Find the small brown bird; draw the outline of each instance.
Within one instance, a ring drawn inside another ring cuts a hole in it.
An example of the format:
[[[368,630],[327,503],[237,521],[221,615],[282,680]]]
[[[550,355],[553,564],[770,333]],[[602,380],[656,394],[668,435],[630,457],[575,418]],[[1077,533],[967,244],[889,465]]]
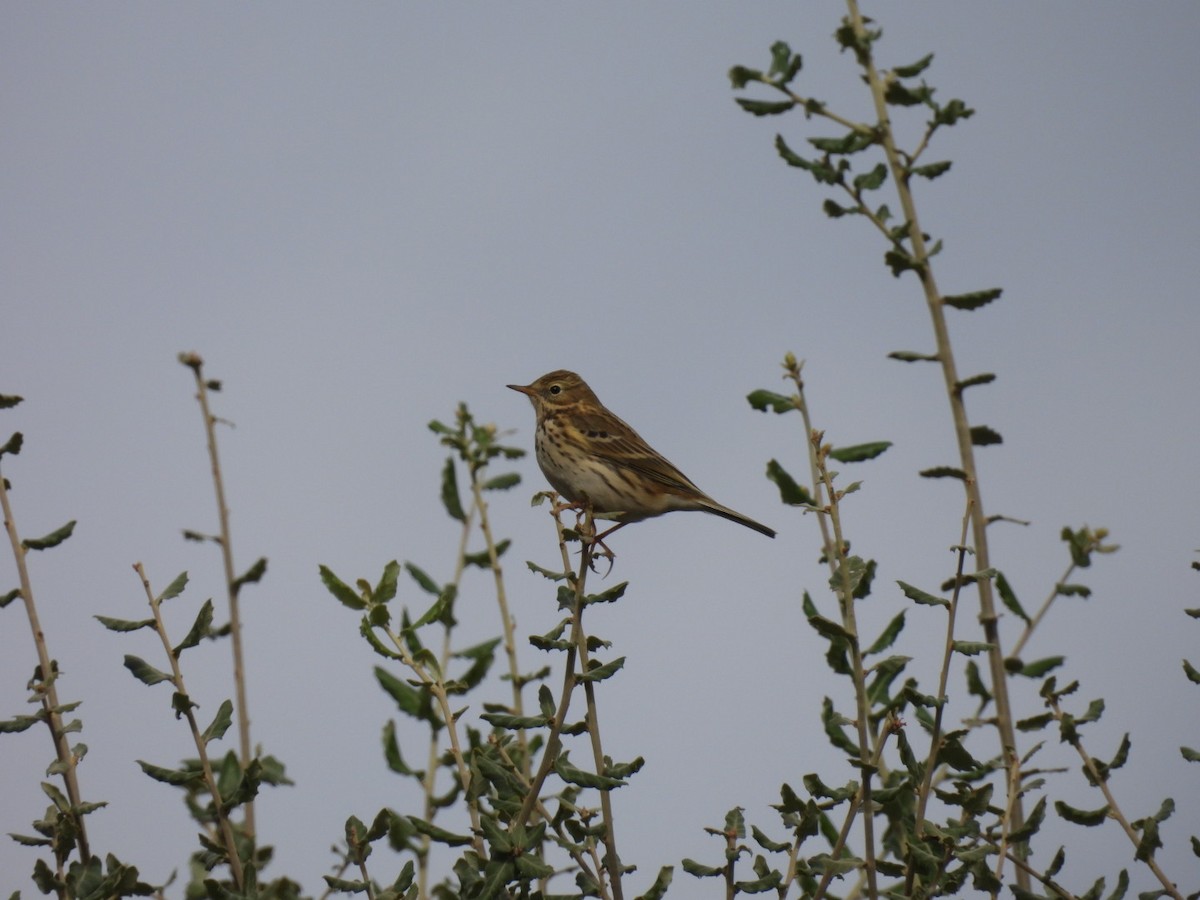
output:
[[[677,510],[699,510],[721,516],[773,538],[777,532],[713,500],[659,453],[652,449],[629,425],[605,408],[587,384],[576,373],[558,369],[527,385],[507,385],[528,396],[536,412],[535,447],[538,464],[555,491],[574,504],[590,504],[594,515],[621,523],[616,527]]]

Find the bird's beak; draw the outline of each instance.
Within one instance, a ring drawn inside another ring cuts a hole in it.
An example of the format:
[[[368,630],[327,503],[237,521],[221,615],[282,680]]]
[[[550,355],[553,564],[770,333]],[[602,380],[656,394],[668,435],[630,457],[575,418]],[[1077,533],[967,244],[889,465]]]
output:
[[[511,389],[522,393],[532,397],[535,393],[533,387],[529,385],[524,386],[520,385],[510,384],[506,386]]]

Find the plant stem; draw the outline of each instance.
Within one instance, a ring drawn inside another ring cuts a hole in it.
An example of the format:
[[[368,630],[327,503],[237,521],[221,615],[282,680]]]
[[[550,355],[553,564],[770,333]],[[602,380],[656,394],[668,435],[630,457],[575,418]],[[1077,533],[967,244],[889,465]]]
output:
[[[229,612],[239,739],[239,755],[243,770],[250,765],[252,752],[243,647],[238,594],[232,550],[228,507],[226,503],[215,430],[216,420],[210,411],[208,400],[208,384],[203,376],[203,361],[198,354],[181,354],[180,361],[192,369],[197,387],[197,398],[202,412],[219,517],[219,542],[221,549]],[[253,841],[255,834],[255,806],[252,798],[244,806],[244,826],[247,836]]]
[[[0,475],[0,507],[3,511],[4,523],[18,572],[20,591],[30,625],[37,654],[40,679],[35,688],[39,694],[46,721],[50,731],[57,759],[62,765],[62,777],[71,809],[72,823],[76,830],[75,843],[80,855],[80,861],[86,864],[92,858],[83,817],[79,812],[82,802],[77,776],[77,760],[68,743],[59,711],[60,704],[55,684],[57,676],[40,623],[26,563],[27,550],[21,542],[11,507],[4,478]]]
[[[201,766],[202,773],[213,803],[219,831],[236,888],[241,891],[244,885],[244,874],[235,836],[218,788],[206,747],[206,743],[195,717],[190,700],[184,706],[184,714],[188,722]],[[171,682],[177,693],[189,699],[178,660],[169,640],[161,614],[160,601],[154,594],[142,564],[138,561],[133,567],[143,585],[155,622],[155,629],[161,640],[172,671]]]
[[[970,509],[976,572],[990,568],[987,522],[974,456],[972,439],[946,320],[944,301],[935,279],[929,254],[908,181],[907,169],[897,150],[885,99],[885,85],[871,54],[865,25],[856,0],[847,0],[850,20],[860,48],[860,58],[873,98],[880,139],[903,211],[917,274],[922,284],[930,316],[949,400]],[[976,582],[980,605],[980,620],[987,643],[991,645],[988,655],[993,694],[996,705],[996,723],[1004,756],[1007,760],[1018,761],[1016,738],[991,579],[981,579]],[[1013,814],[1012,829],[1020,829],[1024,820],[1022,802],[1019,796],[1011,804]],[[1018,869],[1018,887],[1029,889],[1029,875]]]

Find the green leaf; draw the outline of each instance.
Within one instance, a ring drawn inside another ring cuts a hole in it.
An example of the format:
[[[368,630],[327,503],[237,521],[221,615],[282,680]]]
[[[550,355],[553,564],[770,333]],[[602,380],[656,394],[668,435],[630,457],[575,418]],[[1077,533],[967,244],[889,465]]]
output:
[[[753,391],[747,395],[747,400],[753,409],[764,412],[771,411],[777,414],[781,414],[797,410],[794,398],[762,389]]]
[[[93,616],[107,629],[116,632],[130,632],[149,627],[153,628],[155,624],[155,620],[153,618],[141,620],[127,620],[112,618],[100,615]]]
[[[209,598],[202,606],[187,635],[171,652],[177,660],[184,650],[197,646],[203,638],[211,634],[214,611],[213,601]]]
[[[781,500],[785,505],[800,506],[808,506],[813,504],[813,499],[808,490],[793,479],[774,458],[767,463],[766,476],[779,487]]]
[[[856,191],[864,191],[875,190],[879,188],[885,183],[888,171],[887,166],[883,163],[879,163],[869,172],[857,175],[853,180],[853,184]]]
[[[725,875],[725,866],[717,867],[704,865],[690,858],[684,858],[681,863],[685,872],[699,878],[708,877],[716,877]]]
[[[835,859],[825,852],[815,856],[808,861],[814,872],[822,874],[830,874],[836,877],[842,877],[862,867],[864,861],[852,856],[844,855]]]
[[[892,646],[904,627],[905,623],[905,611],[901,610],[892,620],[872,645],[865,652],[865,656],[875,655]]]
[[[1032,621],[1023,609],[1006,577],[1001,571],[996,578],[996,587],[1002,602],[1007,609],[1028,624]]]
[[[202,784],[204,779],[203,772],[199,769],[191,769],[179,770],[160,767],[141,760],[137,760],[138,764],[146,774],[157,781],[176,786],[188,787]]]
[[[1186,761],[1193,762],[1200,762],[1200,752],[1186,746],[1181,746],[1180,748],[1181,754]]]
[[[911,168],[910,173],[913,175],[931,180],[935,179],[949,170],[953,164],[949,161],[941,161]]]
[[[213,720],[200,736],[206,745],[213,740],[218,740],[223,737],[230,726],[232,721],[233,703],[226,698],[221,704],[216,715]]]
[[[971,442],[974,446],[983,446],[994,445],[1003,443],[1003,439],[1001,435],[993,429],[985,425],[972,426],[969,430]]]
[[[923,361],[936,362],[940,362],[940,356],[936,354],[923,354],[911,351],[894,351],[888,354],[888,358],[895,359],[899,361],[908,362]]]
[[[827,638],[845,640],[849,640],[850,635],[842,625],[834,621],[824,617],[818,615],[808,617],[808,622],[818,633]]]
[[[521,476],[517,473],[508,473],[491,478],[483,483],[482,489],[486,491],[501,490],[507,490],[519,484],[521,480]]]
[[[662,866],[654,882],[646,892],[638,896],[635,900],[661,900],[666,895],[667,890],[673,879],[673,866]]]
[[[1102,824],[1109,816],[1109,806],[1107,805],[1095,810],[1082,810],[1072,807],[1061,801],[1055,801],[1055,809],[1059,816],[1068,821],[1081,826],[1092,827]]]
[[[1034,808],[1026,818],[1022,827],[1011,832],[1009,838],[1011,845],[1026,842],[1038,832],[1044,820],[1047,801],[1045,797],[1040,797]]]
[[[840,596],[845,586],[853,596],[862,580],[868,573],[868,565],[862,558],[856,555],[848,556],[838,564],[834,573],[829,580],[829,584],[834,593]]]
[[[246,584],[255,583],[260,582],[266,571],[267,567],[267,559],[261,556],[249,569],[240,576],[236,578],[231,586],[235,594]]]
[[[47,535],[36,539],[26,539],[22,541],[22,546],[29,550],[45,550],[58,545],[70,537],[76,524],[75,519]]]
[[[866,461],[878,457],[893,445],[891,441],[878,441],[845,447],[832,449],[829,455],[837,461],[845,463]]]
[[[596,665],[593,659],[591,668],[588,671],[577,676],[578,680],[582,682],[598,682],[609,678],[623,667],[625,661],[625,657],[620,657],[602,665]]]
[[[959,771],[969,771],[980,768],[980,764],[973,757],[962,745],[959,736],[962,732],[954,732],[946,734],[937,754],[937,762],[946,764]]]
[[[894,67],[891,72],[898,78],[911,78],[917,76],[927,68],[931,63],[934,57],[933,53],[931,53],[912,64]]]
[[[325,565],[319,565],[319,574],[322,582],[334,597],[345,606],[351,609],[360,611],[366,608],[367,603],[357,592],[343,582]]]
[[[953,650],[968,656],[973,656],[981,653],[985,653],[991,649],[991,644],[984,642],[977,642],[956,640],[952,642]]]
[[[555,760],[554,767],[555,772],[563,781],[586,788],[592,788],[600,790],[609,790],[623,786],[626,782],[622,779],[592,773],[575,767],[568,759],[568,755],[565,751]]]
[[[1085,598],[1090,597],[1091,593],[1091,589],[1085,585],[1081,585],[1058,583],[1055,587],[1055,594],[1061,596],[1081,596]]]
[[[23,442],[23,434],[15,431],[4,445],[0,446],[0,458],[4,455],[19,455]],[[0,401],[7,399],[14,399],[19,402],[21,398],[7,398],[0,394]],[[1,409],[6,407],[0,406]]]
[[[918,473],[921,477],[930,478],[955,478],[963,481],[967,481],[966,473],[960,468],[949,466],[939,466],[924,470]]]
[[[628,588],[629,581],[619,583],[600,593],[586,596],[584,599],[585,604],[605,603],[614,602],[620,599]]]
[[[472,836],[453,833],[437,826],[430,822],[411,816],[405,818],[416,831],[427,836],[433,841],[450,846],[465,846],[471,844],[473,840]]]
[[[764,81],[764,76],[761,71],[752,69],[742,66],[734,66],[729,70],[728,75],[733,89],[743,89],[748,84],[752,82],[760,82]]]
[[[148,685],[153,685],[165,681],[171,681],[171,676],[153,667],[138,657],[127,654],[124,659],[124,666],[139,680]]]
[[[19,733],[29,729],[34,725],[38,723],[46,720],[46,714],[42,712],[36,715],[30,716],[18,715],[12,719],[0,721],[0,733]]]
[[[897,582],[905,596],[917,603],[923,605],[938,605],[947,608],[950,606],[950,601],[946,599],[930,594],[914,586],[903,581],[897,581]]]
[[[16,395],[8,395],[0,394],[0,409],[5,409],[12,408],[23,402],[23,397]]]
[[[185,571],[179,574],[157,598],[160,603],[161,603],[180,595],[185,588],[188,582],[188,573]]]
[[[940,126],[952,126],[960,119],[968,118],[974,115],[974,110],[966,106],[961,100],[953,99],[944,106],[938,107],[933,122]]]
[[[1183,662],[1183,666],[1186,677],[1193,683],[1200,683],[1200,673],[1186,658]]]
[[[386,693],[394,700],[401,711],[415,718],[429,720],[430,710],[430,697],[429,688],[425,686],[415,687],[379,666],[374,669],[377,680]]]
[[[997,288],[955,295],[944,295],[942,299],[943,303],[956,309],[966,311],[972,311],[988,304],[999,298],[1002,294],[1002,289]]]
[[[782,114],[788,112],[797,104],[791,100],[777,101],[766,101],[743,98],[735,98],[735,102],[745,111],[759,117]]]
[[[955,392],[961,395],[966,388],[992,383],[997,377],[992,373],[980,373],[980,374],[964,379],[958,381],[955,385]]]
[[[1065,661],[1065,656],[1056,656],[1046,658],[1022,665],[1016,672],[1023,676],[1033,678],[1041,678],[1054,669],[1062,665]]]
[[[465,521],[466,516],[462,506],[457,484],[456,469],[452,458],[447,458],[442,475],[441,498],[448,515],[454,519],[461,522]]]

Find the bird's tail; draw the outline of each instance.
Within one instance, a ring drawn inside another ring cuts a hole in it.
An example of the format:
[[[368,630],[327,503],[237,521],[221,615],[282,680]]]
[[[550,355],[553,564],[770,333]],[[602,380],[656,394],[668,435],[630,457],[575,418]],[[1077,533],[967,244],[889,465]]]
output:
[[[776,538],[776,532],[772,529],[729,508],[707,499],[704,505],[704,509],[709,512],[740,524],[772,538]]]

